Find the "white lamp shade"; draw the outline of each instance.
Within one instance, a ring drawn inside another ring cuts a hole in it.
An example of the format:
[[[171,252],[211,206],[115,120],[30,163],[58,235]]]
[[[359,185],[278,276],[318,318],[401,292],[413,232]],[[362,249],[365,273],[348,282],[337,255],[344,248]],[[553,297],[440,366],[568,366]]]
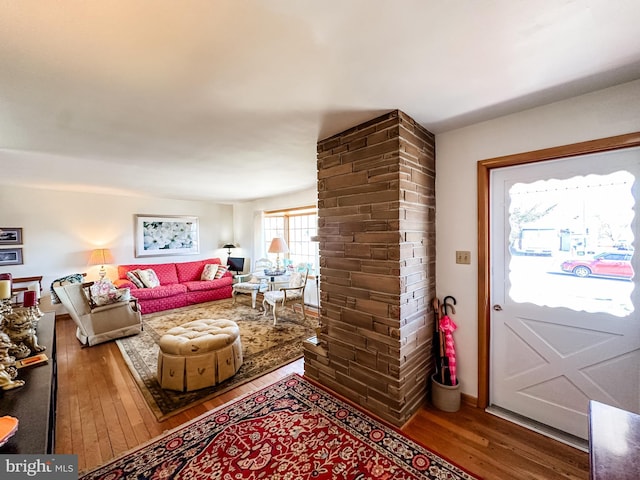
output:
[[[89,261],[89,265],[102,265],[111,264],[115,261],[109,249],[102,249],[94,249],[91,254]]]
[[[285,240],[281,237],[274,237],[272,240],[267,253],[275,253],[279,254],[288,252],[289,250]]]

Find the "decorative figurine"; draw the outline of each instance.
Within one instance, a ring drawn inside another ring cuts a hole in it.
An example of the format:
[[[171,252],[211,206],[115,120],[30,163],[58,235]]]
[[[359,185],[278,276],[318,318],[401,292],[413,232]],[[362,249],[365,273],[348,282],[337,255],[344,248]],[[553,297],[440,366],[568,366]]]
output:
[[[24,358],[31,353],[35,354],[47,348],[39,345],[37,340],[36,331],[33,325],[32,312],[28,309],[20,308],[14,310],[12,313],[4,315],[1,328],[9,337],[15,346],[9,349],[10,354],[19,359]]]
[[[5,370],[9,374],[11,379],[13,380],[17,377],[18,371],[16,365],[15,357],[9,354],[9,350],[13,345],[8,335],[4,332],[0,332],[0,365],[3,365]]]
[[[9,299],[0,299],[0,320],[1,322],[3,316],[7,314],[12,312],[12,307]]]
[[[25,382],[22,380],[13,380],[10,375],[6,370],[4,365],[0,364],[0,388],[3,390],[10,390],[15,388],[24,386]]]

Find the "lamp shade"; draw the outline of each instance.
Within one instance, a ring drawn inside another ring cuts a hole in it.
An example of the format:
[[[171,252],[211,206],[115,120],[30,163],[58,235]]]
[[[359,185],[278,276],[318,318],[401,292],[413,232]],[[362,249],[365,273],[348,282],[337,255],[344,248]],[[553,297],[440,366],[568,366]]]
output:
[[[224,245],[223,248],[229,249],[233,248],[236,248],[234,244],[228,243]]]
[[[89,261],[89,265],[102,265],[114,263],[114,259],[109,249],[94,249],[91,254]]]
[[[272,240],[267,253],[285,253],[289,251],[286,241],[281,237],[274,237]]]

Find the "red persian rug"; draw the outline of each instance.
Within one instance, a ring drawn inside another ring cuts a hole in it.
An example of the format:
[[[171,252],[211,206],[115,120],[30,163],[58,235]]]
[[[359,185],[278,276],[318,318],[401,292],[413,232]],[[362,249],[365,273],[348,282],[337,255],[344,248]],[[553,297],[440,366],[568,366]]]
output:
[[[415,479],[473,479],[477,478],[412,441],[396,429],[378,421],[298,375],[294,374],[266,388],[225,405],[159,437],[150,443],[84,475],[80,479],[216,479],[225,480],[258,479],[284,480],[305,479],[375,479],[392,480]]]

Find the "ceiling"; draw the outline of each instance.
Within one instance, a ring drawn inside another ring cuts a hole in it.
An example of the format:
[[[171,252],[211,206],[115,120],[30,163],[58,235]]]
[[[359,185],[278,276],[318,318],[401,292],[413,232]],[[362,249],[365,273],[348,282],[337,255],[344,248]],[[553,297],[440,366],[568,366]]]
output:
[[[400,109],[435,134],[488,119],[640,78],[640,2],[636,0],[245,0],[114,0],[106,1],[62,0],[54,2],[0,0],[0,184],[88,192],[222,202],[239,202],[312,188],[316,183],[316,142],[393,109]]]

